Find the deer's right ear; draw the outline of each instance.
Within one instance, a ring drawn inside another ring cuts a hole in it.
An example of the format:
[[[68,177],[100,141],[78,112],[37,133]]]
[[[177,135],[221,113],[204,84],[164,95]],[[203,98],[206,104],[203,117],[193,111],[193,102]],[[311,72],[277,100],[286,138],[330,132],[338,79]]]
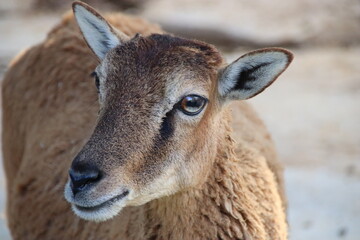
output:
[[[72,4],[74,14],[81,31],[87,44],[100,60],[103,59],[108,51],[113,48],[120,44],[122,44],[130,38],[123,33],[118,31],[111,26],[98,12],[88,5],[82,2],[77,1]]]

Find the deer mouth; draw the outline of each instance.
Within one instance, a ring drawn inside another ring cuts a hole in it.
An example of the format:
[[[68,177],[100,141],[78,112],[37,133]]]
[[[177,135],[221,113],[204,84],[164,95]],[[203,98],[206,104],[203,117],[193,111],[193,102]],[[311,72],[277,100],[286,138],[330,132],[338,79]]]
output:
[[[81,218],[85,220],[100,222],[107,220],[113,217],[119,213],[126,204],[128,196],[130,192],[129,190],[122,191],[122,193],[103,202],[95,205],[86,205],[88,204],[80,205],[72,201],[72,208],[75,214]]]
[[[127,190],[123,192],[123,193],[116,196],[100,204],[93,206],[90,207],[86,206],[82,206],[74,204],[74,208],[75,206],[78,210],[88,212],[92,212],[97,211],[103,208],[109,207],[117,202],[121,200],[129,194],[129,191]]]

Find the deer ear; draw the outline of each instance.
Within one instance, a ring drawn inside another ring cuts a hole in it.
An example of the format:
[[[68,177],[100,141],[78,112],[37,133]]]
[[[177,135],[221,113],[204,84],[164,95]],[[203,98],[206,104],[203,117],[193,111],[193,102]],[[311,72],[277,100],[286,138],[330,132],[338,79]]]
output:
[[[248,99],[258,94],[274,82],[277,78],[289,65],[293,58],[293,54],[284,49],[278,48],[266,48],[247,53],[226,67],[220,75],[218,89],[220,96],[224,99],[241,100]]]
[[[98,12],[88,5],[82,2],[77,1],[72,4],[74,14],[77,22],[85,40],[90,48],[96,55],[100,60],[103,59],[108,51],[113,48],[120,44],[122,44],[130,38],[128,36],[112,27]]]

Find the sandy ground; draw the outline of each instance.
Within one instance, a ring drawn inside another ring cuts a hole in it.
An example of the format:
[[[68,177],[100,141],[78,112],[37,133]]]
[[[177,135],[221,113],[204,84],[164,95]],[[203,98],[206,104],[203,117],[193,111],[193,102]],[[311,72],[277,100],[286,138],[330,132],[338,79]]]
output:
[[[325,239],[329,240],[342,239],[352,240],[359,239],[360,233],[360,83],[360,45],[354,45],[349,46],[329,44],[321,44],[316,47],[294,48],[295,59],[290,67],[272,87],[251,101],[268,126],[277,145],[280,158],[285,166],[285,178],[289,203],[289,214],[290,240],[311,239]],[[15,13],[11,4],[4,5],[5,1],[1,0],[0,4],[0,81],[5,71],[7,63],[17,52],[38,42],[45,37],[46,33],[59,19],[59,14],[48,15],[20,12]],[[0,239],[4,240],[11,239],[6,227],[5,206],[5,187],[2,169],[0,167]],[[230,62],[249,49],[242,48],[233,50],[224,54]],[[149,9],[143,14],[148,16],[153,10]],[[163,21],[163,15],[159,15],[159,22]],[[289,32],[292,34],[298,34],[294,31]]]

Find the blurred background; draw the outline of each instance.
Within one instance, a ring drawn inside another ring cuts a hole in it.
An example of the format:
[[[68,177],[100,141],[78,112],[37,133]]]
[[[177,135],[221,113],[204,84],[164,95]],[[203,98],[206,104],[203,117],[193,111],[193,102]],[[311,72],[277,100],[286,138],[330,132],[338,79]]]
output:
[[[295,55],[295,59],[286,72],[266,91],[250,101],[266,123],[276,143],[280,159],[285,167],[285,177],[289,207],[290,240],[311,239],[339,239],[360,240],[360,0],[354,0],[226,0],[175,0],[171,1],[159,0],[86,0],[103,13],[110,11],[120,11],[141,16],[160,25],[166,30],[178,35],[203,40],[214,44],[221,49],[229,62],[235,59],[247,51],[262,47],[275,46],[289,48]],[[64,12],[70,10],[71,0],[0,0],[0,80],[2,79],[10,59],[21,50],[40,42],[46,37],[46,33],[59,21]],[[0,182],[0,239],[4,240],[11,239],[6,226],[5,203],[5,186],[3,173],[1,167]]]

